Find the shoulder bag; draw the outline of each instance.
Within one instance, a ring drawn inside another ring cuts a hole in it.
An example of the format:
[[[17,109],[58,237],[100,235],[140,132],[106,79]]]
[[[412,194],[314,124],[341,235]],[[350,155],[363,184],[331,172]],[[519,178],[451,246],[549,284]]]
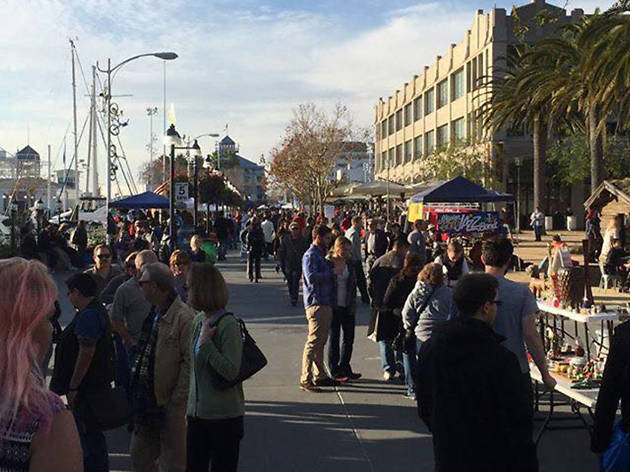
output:
[[[219,323],[225,316],[230,315],[239,323],[243,345],[241,364],[239,372],[236,378],[232,380],[228,380],[224,378],[218,373],[214,372],[213,379],[213,386],[219,390],[225,390],[231,388],[248,379],[265,367],[268,361],[265,356],[247,330],[244,321],[230,313],[225,313],[213,324],[217,327]]]

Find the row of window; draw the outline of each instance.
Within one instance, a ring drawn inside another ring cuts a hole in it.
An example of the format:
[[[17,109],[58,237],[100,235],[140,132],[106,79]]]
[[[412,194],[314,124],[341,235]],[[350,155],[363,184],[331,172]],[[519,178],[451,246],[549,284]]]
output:
[[[481,83],[481,79],[484,75],[484,52],[470,61],[463,67],[451,74],[449,78],[443,80],[434,87],[430,89],[381,122],[376,128],[377,140],[383,139],[401,129],[447,105],[449,101],[454,101],[464,96],[464,94],[477,89]],[[488,66],[488,51],[485,51],[485,65]]]
[[[419,135],[413,139],[381,152],[381,168],[387,167],[387,160],[389,160],[390,166],[396,166],[430,154],[434,151],[436,147],[441,148],[447,146],[451,137],[454,142],[465,140],[465,119],[462,117],[450,123],[450,130],[448,124],[439,127],[434,130],[427,131],[424,135]]]

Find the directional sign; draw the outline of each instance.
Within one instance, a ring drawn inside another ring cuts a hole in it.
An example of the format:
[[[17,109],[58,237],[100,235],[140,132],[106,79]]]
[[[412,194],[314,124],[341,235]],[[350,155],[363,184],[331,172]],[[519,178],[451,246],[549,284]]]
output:
[[[187,183],[175,183],[175,199],[177,203],[181,203],[185,202],[189,199],[188,190],[189,184]]]

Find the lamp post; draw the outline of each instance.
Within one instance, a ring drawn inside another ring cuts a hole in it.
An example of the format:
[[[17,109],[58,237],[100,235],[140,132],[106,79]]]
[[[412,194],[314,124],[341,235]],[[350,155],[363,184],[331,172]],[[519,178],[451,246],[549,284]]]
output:
[[[97,69],[101,72],[107,74],[107,83],[104,95],[107,111],[107,183],[106,187],[107,191],[106,200],[106,221],[108,220],[110,207],[111,195],[111,184],[112,178],[111,174],[112,166],[112,124],[111,120],[112,110],[112,105],[111,101],[112,97],[111,85],[112,77],[112,73],[114,73],[127,63],[140,58],[152,56],[164,60],[174,60],[179,56],[173,52],[156,52],[142,54],[131,57],[112,67],[110,58],[107,59],[107,69],[101,69],[97,61]],[[108,230],[107,235],[107,242],[110,243],[111,236]],[[109,230],[109,225],[106,226]]]
[[[153,116],[157,114],[158,108],[156,107],[148,107],[146,110],[149,117],[150,125],[150,139],[149,144],[150,160],[150,164],[149,168],[150,170],[149,177],[149,181],[148,183],[150,188],[152,188],[152,184],[153,170],[152,166],[153,158],[153,143],[154,139],[153,132]]]
[[[516,209],[517,214],[516,223],[516,230],[517,234],[520,233],[520,216],[521,218],[520,209],[520,171],[522,163],[520,157],[516,157],[514,160],[515,166],[516,164],[517,174]]]
[[[195,231],[197,231],[198,221],[198,187],[199,165],[199,160],[201,159],[202,155],[200,147],[198,143],[198,139],[202,137],[210,137],[215,138],[219,137],[219,133],[206,133],[198,136],[194,138],[194,142],[191,148],[191,155],[193,158],[193,166],[194,164],[193,173],[194,177],[193,184],[193,198],[194,202],[193,219],[194,223]]]

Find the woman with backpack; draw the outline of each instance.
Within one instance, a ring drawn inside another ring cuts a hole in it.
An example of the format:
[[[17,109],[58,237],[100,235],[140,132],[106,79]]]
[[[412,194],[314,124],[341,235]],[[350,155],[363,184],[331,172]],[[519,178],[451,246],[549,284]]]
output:
[[[234,381],[240,373],[243,345],[240,323],[226,308],[229,297],[228,287],[219,270],[211,264],[193,263],[189,271],[187,281],[189,306],[200,312],[193,321],[190,384],[187,414],[187,472],[207,472],[212,460],[212,470],[226,472],[237,471],[240,442],[244,433],[244,396],[241,382],[226,388],[221,383]]]

